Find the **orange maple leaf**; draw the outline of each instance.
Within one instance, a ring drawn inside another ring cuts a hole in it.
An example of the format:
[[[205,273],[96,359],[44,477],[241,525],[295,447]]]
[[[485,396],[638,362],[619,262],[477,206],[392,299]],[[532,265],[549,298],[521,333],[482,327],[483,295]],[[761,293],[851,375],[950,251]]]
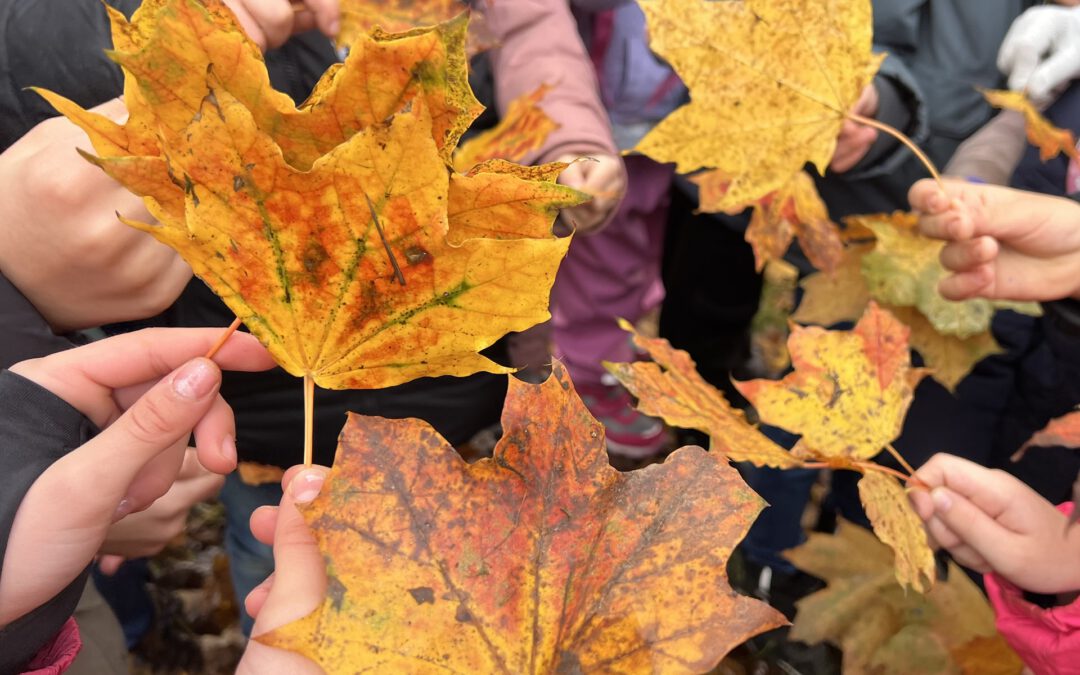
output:
[[[1024,116],[1028,141],[1040,150],[1040,159],[1045,162],[1061,153],[1065,154],[1074,161],[1080,162],[1080,153],[1077,149],[1075,136],[1071,131],[1054,126],[1038,110],[1023,92],[1000,90],[980,90],[989,103],[995,107],[1019,112]]]
[[[461,144],[454,156],[454,164],[458,171],[467,171],[472,167],[490,159],[501,159],[511,161],[519,161],[529,153],[542,147],[548,136],[560,126],[545,113],[540,103],[551,88],[545,84],[511,102],[506,112],[496,126],[477,135]]]
[[[332,388],[389,386],[422,376],[504,370],[476,353],[509,331],[522,329],[546,318],[547,293],[568,241],[554,238],[550,226],[558,208],[580,202],[582,195],[552,183],[561,165],[530,169],[486,162],[468,175],[454,174],[445,166],[460,134],[480,109],[468,87],[463,50],[465,19],[399,36],[378,35],[357,42],[345,63],[330,70],[300,109],[270,87],[262,59],[221,4],[213,1],[156,0],[143,6],[130,23],[114,12],[115,56],[136,83],[137,102],[125,127],[104,122],[59,97],[48,96],[89,133],[101,157],[94,160],[125,186],[143,195],[160,225],[133,224],[175,248],[266,345],[286,370]],[[152,146],[144,134],[156,126]]]
[[[785,623],[781,615],[763,603],[734,593],[726,581],[725,564],[733,542],[743,535],[764,504],[721,457],[695,448],[681,448],[663,464],[624,474],[608,465],[602,427],[588,414],[559,363],[546,383],[534,386],[511,378],[503,419],[504,435],[491,458],[469,465],[423,421],[349,417],[329,480],[317,500],[302,510],[328,563],[330,593],[323,605],[308,617],[255,639],[307,655],[332,674],[364,671],[424,673],[707,672],[732,648],[753,635]]]
[[[704,168],[717,169],[732,179],[721,206],[726,209],[753,202],[780,188],[810,162],[822,173],[832,158],[842,124],[884,58],[873,53],[870,0],[830,3],[795,0],[747,0],[720,2],[697,0],[643,0],[652,49],[673,66],[690,90],[691,102],[675,111],[654,128],[634,149],[661,162],[674,162],[680,174]]]
[[[1051,420],[1042,430],[1035,433],[1022,447],[1015,459],[1019,459],[1029,447],[1051,447],[1058,446],[1070,448],[1080,448],[1080,411],[1076,411]]]

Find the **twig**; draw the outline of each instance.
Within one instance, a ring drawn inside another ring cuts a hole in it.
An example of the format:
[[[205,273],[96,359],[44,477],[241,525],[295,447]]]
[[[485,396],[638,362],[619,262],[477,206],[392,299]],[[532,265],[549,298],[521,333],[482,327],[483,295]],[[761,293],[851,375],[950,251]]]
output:
[[[311,374],[305,374],[304,379],[304,422],[305,426],[304,449],[304,466],[311,466],[313,462],[313,421],[314,399],[314,381]]]
[[[224,332],[210,349],[204,357],[208,359],[213,359],[217,352],[221,349],[231,336],[241,325],[241,319],[237,317]]]
[[[374,224],[391,263],[397,280],[402,286],[406,286],[406,280],[384,233],[379,220],[373,203],[367,193],[363,192],[369,208]]]
[[[895,138],[913,152],[929,171],[944,193],[945,186],[939,172],[927,155],[907,136],[893,127],[877,120],[853,113],[848,113],[847,118],[857,123],[877,129]]]

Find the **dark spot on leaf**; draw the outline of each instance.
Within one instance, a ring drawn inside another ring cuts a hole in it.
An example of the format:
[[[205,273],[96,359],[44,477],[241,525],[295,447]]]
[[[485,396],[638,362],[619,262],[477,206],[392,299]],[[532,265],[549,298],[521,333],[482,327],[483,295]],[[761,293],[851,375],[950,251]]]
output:
[[[408,591],[418,605],[427,603],[428,604],[434,604],[435,600],[433,589],[429,587],[418,587],[416,588],[408,589]]]
[[[337,577],[332,576],[328,577],[327,596],[331,601],[333,609],[340,612],[342,608],[342,604],[347,592],[346,588]]]
[[[455,614],[455,619],[459,622],[463,623],[472,621],[473,617],[467,608],[463,605],[459,605]]]
[[[430,254],[426,250],[419,246],[414,246],[409,247],[404,250],[404,254],[409,265],[416,265],[430,258]]]
[[[235,192],[238,192],[244,188],[247,182],[240,176],[236,175],[233,180],[233,187]]]
[[[329,254],[318,240],[310,239],[303,256],[303,265],[306,271],[310,274],[316,274],[320,265],[329,258]]]

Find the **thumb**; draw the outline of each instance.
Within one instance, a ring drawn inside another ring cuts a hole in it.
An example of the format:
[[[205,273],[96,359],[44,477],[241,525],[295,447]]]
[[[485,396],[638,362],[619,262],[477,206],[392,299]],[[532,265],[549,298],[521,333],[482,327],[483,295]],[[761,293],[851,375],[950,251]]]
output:
[[[221,371],[210,359],[196,357],[160,381],[139,398],[128,410],[96,437],[83,446],[78,454],[98,494],[122,497],[142,468],[162,452],[188,437],[196,425],[211,408],[221,381]],[[175,479],[173,475],[168,477],[165,488]]]
[[[975,550],[984,558],[988,560],[993,557],[985,553],[1000,547],[1003,540],[1013,534],[963,495],[946,487],[938,487],[930,491],[934,506],[934,515],[964,544]]]

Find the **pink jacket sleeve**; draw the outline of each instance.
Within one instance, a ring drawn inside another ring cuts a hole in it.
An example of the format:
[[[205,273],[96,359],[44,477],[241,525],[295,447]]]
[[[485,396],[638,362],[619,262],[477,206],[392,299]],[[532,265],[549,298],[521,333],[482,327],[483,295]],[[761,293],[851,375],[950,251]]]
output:
[[[995,574],[991,573],[984,576],[987,593],[997,616],[996,622],[998,630],[1027,666],[1037,675],[1080,675],[1080,600],[1066,606],[1043,609],[1025,600],[1021,589]],[[1072,513],[1072,503],[1058,507],[1066,513]]]
[[[23,675],[59,675],[64,672],[72,665],[82,646],[82,640],[75,619],[70,617],[56,636],[38,652],[28,665]]]
[[[577,26],[567,0],[493,0],[487,3],[486,18],[498,46],[491,54],[498,109],[503,112],[511,101],[546,84],[553,86],[541,104],[545,111],[561,127],[552,133],[541,150],[518,161],[524,164],[553,160],[564,154],[617,154],[608,118],[599,96],[594,68],[577,31]]]

